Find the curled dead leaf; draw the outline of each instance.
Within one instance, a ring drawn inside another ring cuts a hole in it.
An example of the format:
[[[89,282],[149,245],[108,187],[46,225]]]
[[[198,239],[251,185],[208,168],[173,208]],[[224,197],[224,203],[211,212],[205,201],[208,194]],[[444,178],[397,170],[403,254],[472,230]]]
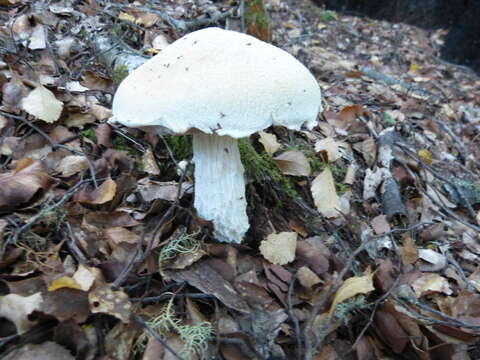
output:
[[[309,162],[305,155],[299,151],[293,150],[291,151],[287,151],[276,157],[273,160],[282,172],[282,173],[286,175],[299,176],[310,176],[311,170]]]
[[[317,209],[323,216],[328,217],[335,217],[339,215],[339,210],[341,207],[340,200],[336,192],[335,187],[334,180],[331,172],[329,168],[327,168],[313,180],[311,188],[312,195]]]
[[[103,204],[113,199],[116,193],[116,189],[117,187],[116,183],[111,179],[109,179],[104,182],[96,189],[92,191],[84,190],[79,193],[75,198],[78,202],[86,204],[94,205],[98,205]]]
[[[330,309],[329,314],[332,315],[335,310],[337,305],[346,300],[354,296],[361,294],[366,294],[375,289],[373,285],[373,273],[362,276],[358,276],[352,277],[344,281],[343,283],[336,293]]]
[[[29,157],[18,161],[15,171],[2,174],[0,174],[0,208],[17,208],[29,201],[40,190],[47,190],[53,181],[46,172],[43,163],[40,161],[35,161]]]

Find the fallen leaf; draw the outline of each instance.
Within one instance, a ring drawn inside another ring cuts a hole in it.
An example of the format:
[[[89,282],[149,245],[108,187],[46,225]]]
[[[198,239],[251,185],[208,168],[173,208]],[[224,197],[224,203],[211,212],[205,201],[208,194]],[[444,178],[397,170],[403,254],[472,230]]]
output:
[[[80,285],[72,278],[67,276],[64,276],[60,278],[53,281],[48,288],[48,291],[54,291],[61,288],[67,288],[78,289],[82,290]]]
[[[374,290],[373,281],[373,273],[362,276],[358,276],[349,278],[345,280],[336,293],[333,300],[329,313],[330,317],[334,312],[337,305],[350,298],[360,294],[366,294]]]
[[[69,177],[81,172],[82,172],[88,168],[88,162],[86,157],[82,155],[69,155],[62,158],[62,159],[55,168],[56,171],[60,172],[63,177]]]
[[[377,216],[371,220],[371,224],[375,234],[380,235],[390,232],[391,228],[386,216],[382,214]]]
[[[116,291],[112,290],[109,284],[105,284],[104,286],[97,287],[89,293],[88,297],[91,313],[105,313],[113,316],[119,319],[124,323],[129,323],[132,310],[132,307],[127,294],[120,290]]]
[[[150,147],[145,152],[142,157],[143,170],[148,173],[152,175],[158,175],[160,174],[160,170],[154,155]]]
[[[261,242],[259,249],[264,258],[274,264],[280,265],[284,265],[291,262],[295,259],[295,253],[297,241],[297,233],[293,232],[282,232],[277,234],[274,233],[267,236],[268,237]]]
[[[402,259],[405,264],[411,264],[415,263],[418,259],[419,255],[419,253],[418,249],[413,240],[411,236],[406,236],[403,242],[403,246],[401,249],[401,253]]]
[[[29,296],[22,296],[15,294],[10,294],[0,297],[0,316],[9,320],[14,323],[18,334],[23,334],[36,324],[34,322],[29,320],[28,316],[34,311],[40,309],[40,306],[43,300],[41,293],[36,293]]]
[[[276,157],[272,159],[279,168],[283,174],[287,175],[298,176],[308,176],[311,174],[311,170],[309,162],[305,155],[299,151],[294,150],[290,151],[287,151]]]
[[[49,90],[43,86],[39,85],[25,97],[22,101],[22,109],[31,115],[43,120],[48,123],[52,123],[58,120],[62,112],[63,108],[63,103],[56,99],[55,95]]]
[[[53,181],[48,175],[45,170],[43,163],[39,161],[35,161],[30,158],[26,158],[19,161],[15,171],[2,174],[0,174],[0,208],[5,207],[19,207],[27,202],[41,189],[45,190],[50,186]]]
[[[304,267],[299,268],[297,272],[297,277],[302,286],[306,288],[311,288],[315,285],[322,282],[320,278],[311,270],[306,266],[302,266]]]
[[[278,143],[276,135],[264,132],[265,131],[262,131],[258,132],[259,136],[260,136],[259,141],[264,147],[267,154],[272,155],[281,147],[280,143]]]
[[[335,217],[339,215],[339,211],[341,208],[340,200],[336,192],[335,187],[334,180],[330,169],[326,168],[325,170],[314,179],[312,183],[311,190],[315,205],[317,209],[323,216],[328,217]]]
[[[145,178],[138,181],[138,189],[144,201],[151,201],[156,199],[160,199],[168,201],[174,201],[177,197],[179,184],[176,182],[156,182]],[[187,190],[191,189],[191,185],[183,181],[180,196],[181,199]]]
[[[102,183],[99,187],[90,192],[86,190],[81,191],[75,198],[78,202],[86,204],[97,205],[103,204],[113,199],[116,193],[116,187],[117,189],[116,183],[112,179],[108,179]]]
[[[450,296],[452,293],[448,280],[438,274],[430,273],[425,273],[413,282],[411,286],[416,295],[420,297],[431,294],[440,292]]]
[[[328,162],[330,163],[334,162],[340,158],[341,158],[342,154],[338,143],[331,137],[328,137],[323,139],[316,142],[315,145],[315,150],[317,153],[320,152],[325,152],[327,155]]]
[[[16,360],[20,359],[25,360],[74,360],[75,358],[68,349],[52,341],[48,341],[41,344],[28,344],[17,349],[16,349],[3,358],[3,360]]]

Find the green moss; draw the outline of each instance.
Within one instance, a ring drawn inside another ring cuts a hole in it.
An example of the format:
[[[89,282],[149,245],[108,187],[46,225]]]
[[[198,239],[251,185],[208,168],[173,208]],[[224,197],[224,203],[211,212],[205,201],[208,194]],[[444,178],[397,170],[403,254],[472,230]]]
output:
[[[186,159],[190,159],[193,155],[193,151],[192,138],[191,136],[184,135],[180,136],[176,135],[165,135],[165,138],[171,149],[176,160],[179,161]]]
[[[112,140],[113,147],[115,150],[124,151],[128,153],[129,155],[134,156],[138,153],[135,147],[131,146],[128,141],[124,138],[119,136],[117,136]]]
[[[329,22],[338,20],[338,18],[336,12],[329,10],[325,10],[320,13],[320,17],[321,21],[325,22]]]
[[[129,74],[128,68],[124,65],[119,65],[112,71],[111,78],[115,84],[120,84]]]
[[[95,142],[96,144],[97,139],[95,131],[93,128],[91,128],[82,131],[83,136],[84,136],[93,142]]]
[[[272,186],[278,187],[282,193],[276,194],[278,199],[288,197],[293,198],[299,196],[291,180],[287,176],[283,175],[267,153],[259,154],[252,145],[249,139],[240,139],[238,144],[241,157],[247,177],[254,179],[257,183]]]

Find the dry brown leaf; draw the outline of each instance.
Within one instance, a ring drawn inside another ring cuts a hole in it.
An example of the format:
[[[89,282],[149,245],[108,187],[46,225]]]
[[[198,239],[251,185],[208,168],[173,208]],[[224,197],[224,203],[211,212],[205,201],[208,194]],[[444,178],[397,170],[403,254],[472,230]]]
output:
[[[366,110],[362,105],[356,104],[357,105],[347,106],[342,109],[339,114],[340,117],[344,122],[351,123],[359,116],[363,115],[366,111]]]
[[[144,169],[144,171],[152,175],[158,175],[160,174],[160,170],[154,155],[150,147],[145,152],[142,157],[142,162]]]
[[[339,210],[341,207],[340,200],[336,192],[335,187],[334,180],[331,172],[329,168],[327,168],[314,179],[312,183],[311,190],[315,205],[317,209],[323,216],[328,217],[335,217],[339,215]]]
[[[411,286],[416,295],[420,297],[434,293],[438,293],[441,292],[447,295],[451,295],[452,293],[448,280],[438,274],[432,273],[425,273],[413,282]]]
[[[293,261],[295,258],[295,253],[297,241],[297,233],[293,232],[280,232],[282,233],[268,235],[267,238],[262,241],[260,245],[260,251],[264,258],[274,264],[283,265]]]
[[[84,72],[83,79],[80,83],[81,85],[86,87],[92,90],[98,90],[107,92],[111,92],[113,83],[111,79],[105,77],[88,70]]]
[[[302,266],[304,267],[299,268],[297,272],[297,277],[302,286],[306,288],[311,288],[315,285],[322,282],[320,278],[311,270],[306,266]]]
[[[25,97],[22,101],[22,109],[31,115],[43,120],[48,123],[52,123],[58,120],[62,112],[63,108],[63,103],[56,99],[55,95],[49,90],[43,86],[39,85]]]
[[[116,193],[116,187],[117,189],[116,183],[111,179],[109,179],[104,182],[97,188],[92,191],[83,190],[75,197],[76,201],[87,204],[96,205],[100,205],[112,200]]]
[[[386,216],[382,214],[377,216],[371,220],[371,224],[375,234],[380,235],[390,232],[391,228]]]
[[[299,151],[294,150],[290,151],[287,151],[276,157],[272,159],[279,168],[283,174],[287,175],[298,176],[308,176],[311,174],[311,170],[309,162],[305,155]]]
[[[264,147],[267,154],[272,155],[281,147],[280,143],[278,143],[276,135],[264,132],[265,131],[262,131],[258,132],[259,136],[260,136],[259,141]]]
[[[178,192],[178,188],[179,186],[177,182],[158,182],[152,181],[147,178],[145,178],[138,181],[138,189],[142,197],[146,201],[151,201],[156,199],[160,199],[169,201],[173,201],[176,199]],[[191,185],[184,182],[180,193],[180,198],[182,198],[185,192],[189,189],[191,189]]]
[[[112,129],[108,124],[104,123],[99,125],[98,126],[95,130],[95,132],[97,140],[97,144],[103,146],[107,148],[112,146],[112,138],[111,140],[112,134]]]
[[[357,295],[362,294],[366,294],[375,289],[373,285],[373,273],[371,273],[366,275],[353,277],[346,279],[336,293],[333,300],[329,313],[330,317],[334,312],[337,305],[346,300]]]
[[[63,177],[69,177],[81,172],[88,168],[88,162],[86,157],[81,155],[68,155],[63,158],[55,168],[56,171],[60,172]]]
[[[401,250],[402,259],[405,264],[411,264],[415,263],[418,259],[419,255],[419,253],[418,249],[413,240],[410,236],[406,236],[403,242],[403,246]]]
[[[39,161],[35,161],[29,158],[18,161],[16,171],[0,174],[0,208],[5,207],[19,207],[30,200],[39,190],[48,188],[53,181],[48,175],[45,170],[43,163]]]
[[[325,152],[327,155],[326,159],[327,158],[329,163],[334,162],[340,158],[341,158],[342,154],[340,150],[339,143],[335,141],[332,137],[328,137],[323,139],[316,142],[315,145],[315,150],[317,153],[320,152]]]

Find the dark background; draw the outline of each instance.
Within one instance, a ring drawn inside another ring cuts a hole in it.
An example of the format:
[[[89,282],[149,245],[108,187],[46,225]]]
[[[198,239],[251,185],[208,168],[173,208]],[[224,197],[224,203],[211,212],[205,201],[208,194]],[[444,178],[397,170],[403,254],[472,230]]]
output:
[[[441,57],[448,61],[468,66],[480,74],[480,0],[313,0],[319,5],[323,5],[328,9],[339,11],[349,14],[363,15],[378,19],[382,19],[394,22],[402,22],[429,29],[443,28],[449,30],[445,38],[445,43],[441,50]]]

